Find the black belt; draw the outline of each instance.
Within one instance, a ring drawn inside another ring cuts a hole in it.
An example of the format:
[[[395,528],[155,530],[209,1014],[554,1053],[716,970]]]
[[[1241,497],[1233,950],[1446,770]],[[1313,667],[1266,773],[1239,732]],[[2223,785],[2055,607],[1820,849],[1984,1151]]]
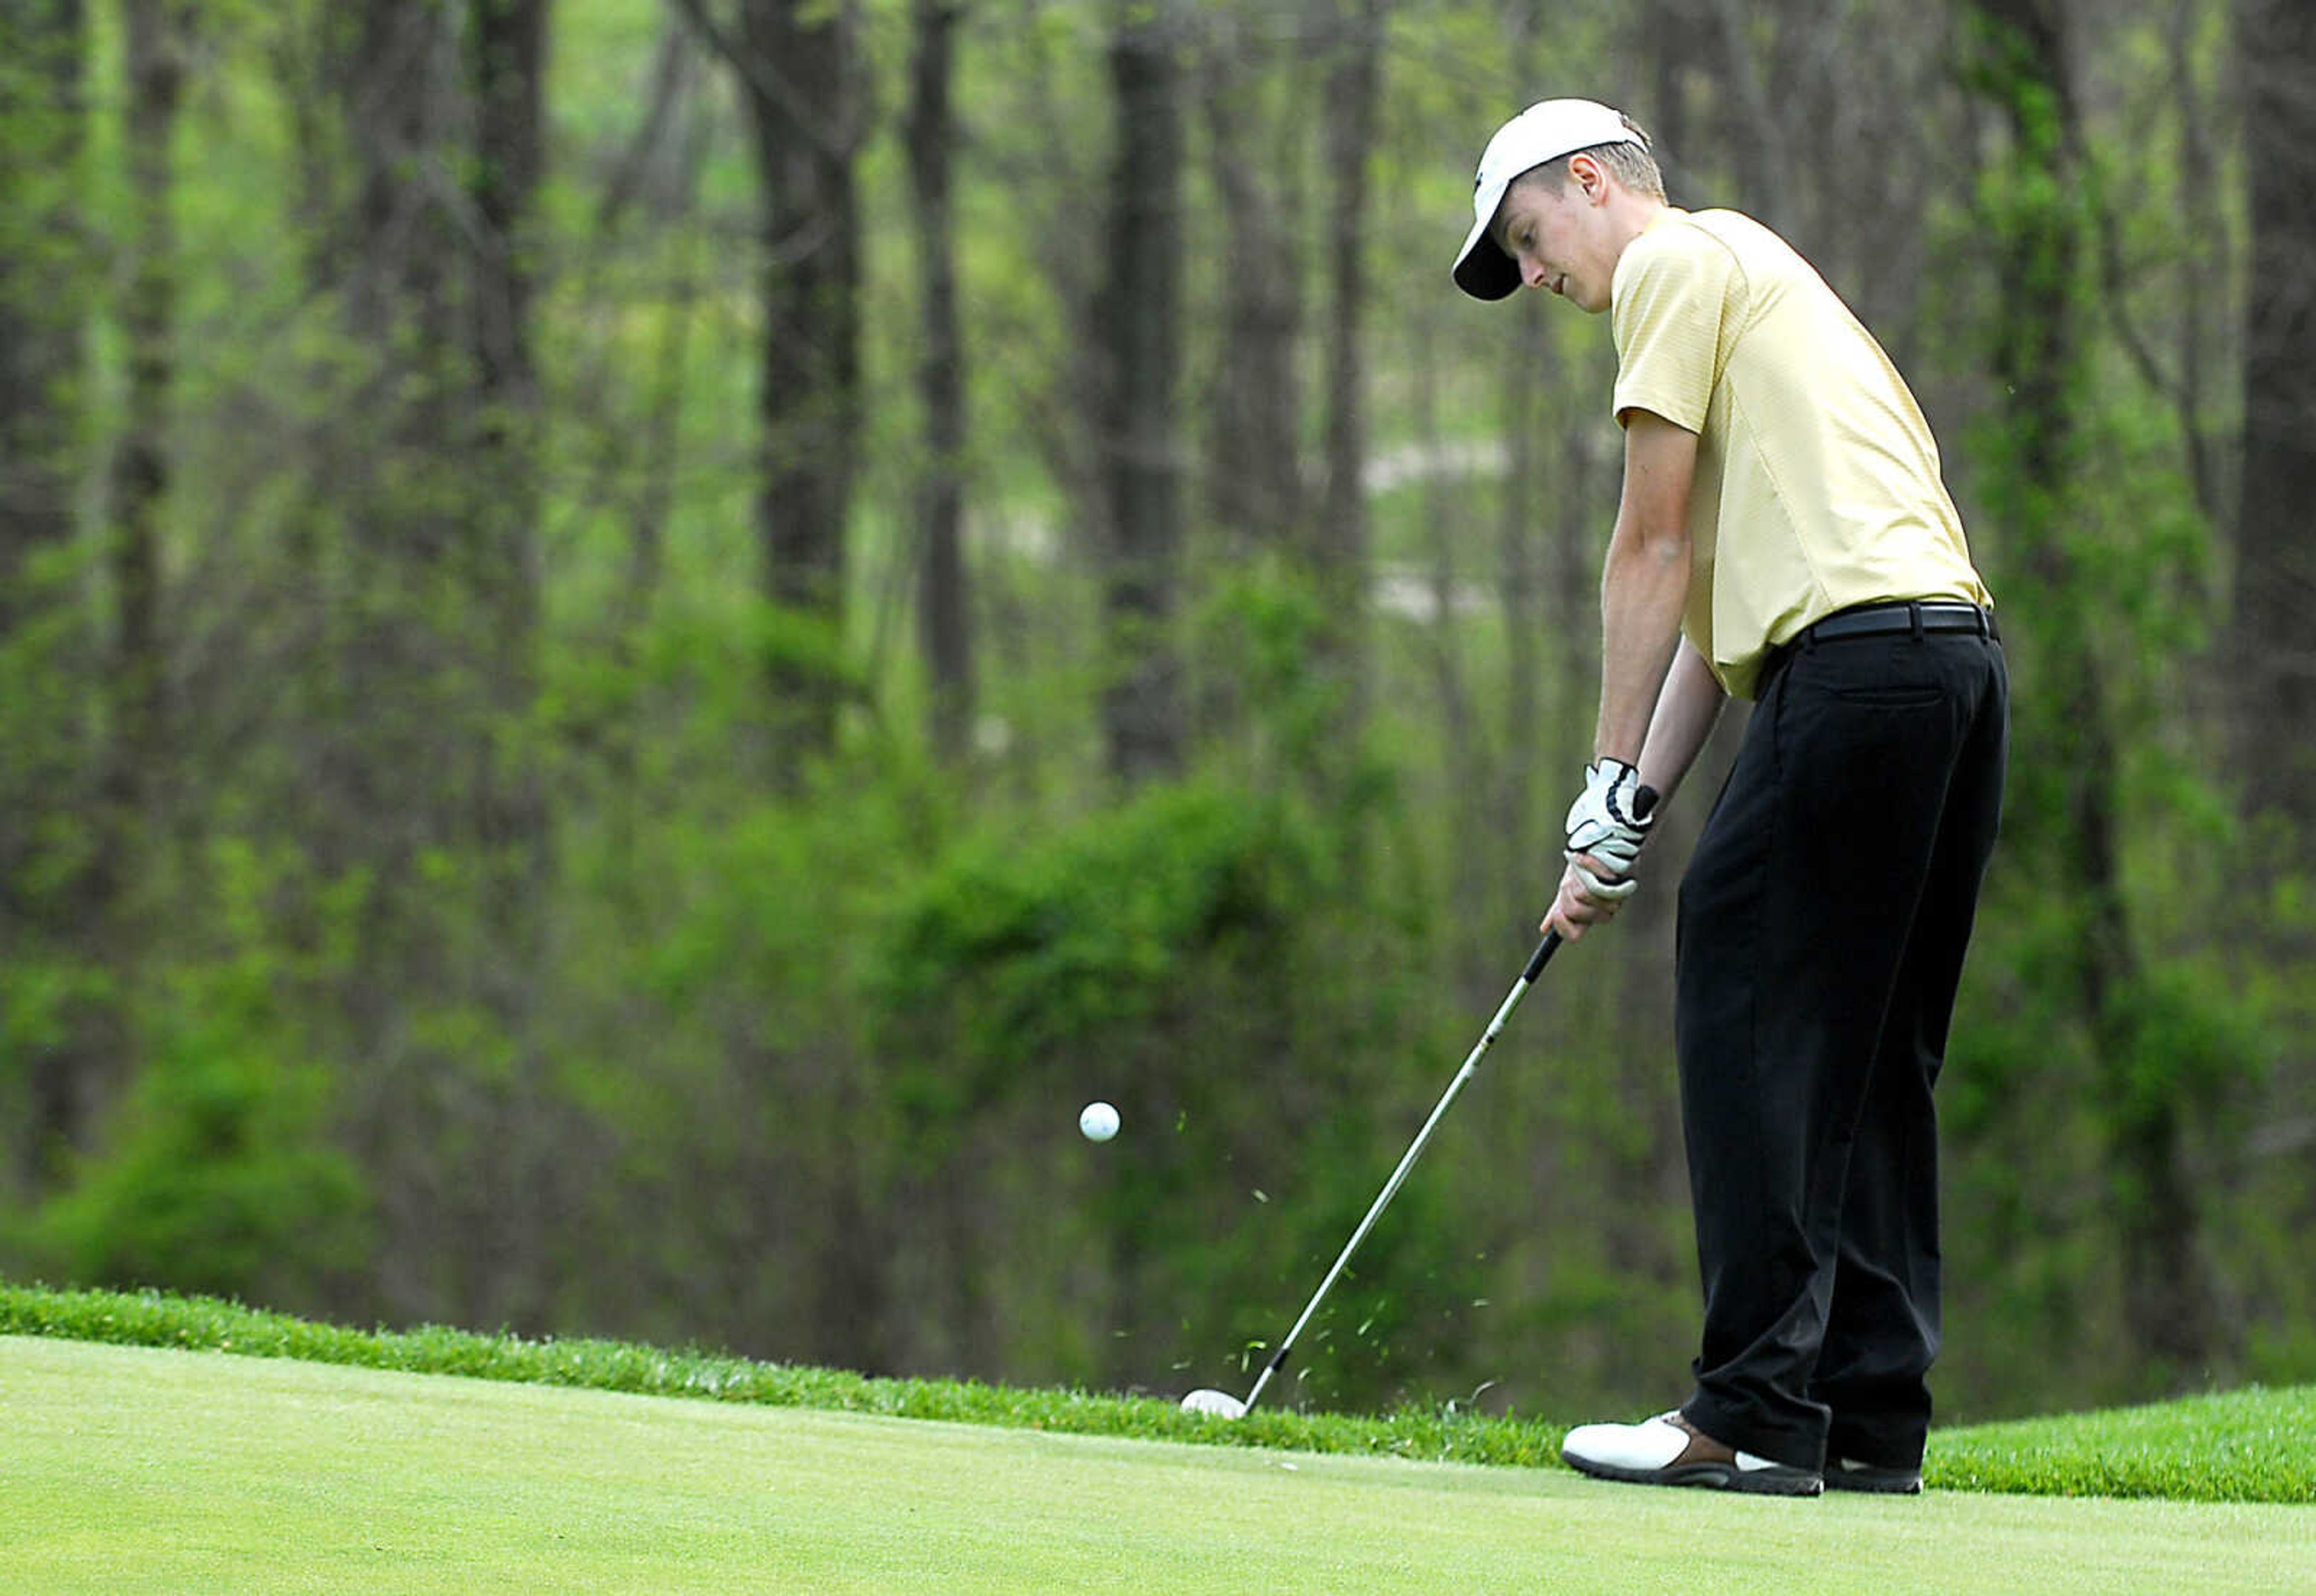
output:
[[[1955,600],[1913,600],[1876,603],[1851,607],[1822,618],[1770,652],[1762,675],[1766,680],[1800,648],[1845,639],[1892,634],[1970,634],[2000,642],[2000,634],[1991,613],[1975,605]]]
[[[1796,634],[1785,647],[1857,637],[1907,633],[1967,633],[2000,641],[1992,614],[1975,605],[1956,601],[1925,600],[1881,603],[1844,609],[1823,618]]]

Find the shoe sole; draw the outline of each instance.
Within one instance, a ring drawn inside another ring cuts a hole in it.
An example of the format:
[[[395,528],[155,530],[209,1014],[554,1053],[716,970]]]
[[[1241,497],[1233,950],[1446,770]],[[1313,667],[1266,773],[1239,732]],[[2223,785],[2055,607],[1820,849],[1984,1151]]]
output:
[[[1857,1469],[1828,1469],[1822,1478],[1826,1490],[1868,1494],[1919,1495],[1923,1490],[1919,1474],[1893,1470]]]
[[[1823,1477],[1815,1472],[1783,1466],[1750,1470],[1739,1469],[1733,1463],[1702,1462],[1651,1470],[1625,1469],[1563,1453],[1563,1460],[1579,1472],[1593,1477],[1623,1483],[1721,1489],[1747,1494],[1797,1497],[1819,1495],[1826,1486]]]

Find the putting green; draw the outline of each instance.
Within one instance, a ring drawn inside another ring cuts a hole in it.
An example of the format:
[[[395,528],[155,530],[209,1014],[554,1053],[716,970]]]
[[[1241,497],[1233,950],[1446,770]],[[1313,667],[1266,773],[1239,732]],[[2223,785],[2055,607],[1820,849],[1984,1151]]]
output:
[[[2292,1592],[2316,1590],[2316,1509],[2053,1500],[1936,1493],[1915,1501],[1846,1497],[1781,1502],[1600,1485],[1556,1470],[1497,1469],[1200,1448],[539,1388],[224,1356],[0,1336],[0,1587],[44,1592],[1151,1592],[1494,1590],[1874,1592]]]

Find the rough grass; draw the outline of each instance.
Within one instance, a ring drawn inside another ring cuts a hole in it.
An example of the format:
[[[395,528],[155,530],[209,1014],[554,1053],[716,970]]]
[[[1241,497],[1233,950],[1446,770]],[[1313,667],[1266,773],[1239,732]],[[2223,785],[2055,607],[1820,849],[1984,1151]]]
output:
[[[1001,1387],[968,1381],[873,1379],[827,1370],[595,1340],[537,1340],[435,1327],[406,1331],[355,1331],[209,1299],[0,1285],[0,1334],[215,1352],[414,1373],[449,1374],[514,1383],[1020,1428],[1056,1432],[1501,1466],[1557,1467],[1563,1424],[1442,1409],[1404,1409],[1378,1417],[1261,1409],[1237,1423],[1181,1414],[1170,1398]],[[2316,1386],[2220,1393],[2140,1408],[1941,1431],[1932,1436],[1925,1477],[1932,1489],[2056,1496],[2155,1498],[2208,1503],[2316,1503]]]

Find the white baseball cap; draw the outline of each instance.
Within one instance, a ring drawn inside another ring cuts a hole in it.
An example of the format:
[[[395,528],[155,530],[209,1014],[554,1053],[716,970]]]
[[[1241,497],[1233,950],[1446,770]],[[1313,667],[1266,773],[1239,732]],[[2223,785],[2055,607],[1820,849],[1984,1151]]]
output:
[[[1490,140],[1478,164],[1474,200],[1475,221],[1453,267],[1454,281],[1466,293],[1483,300],[1497,300],[1512,294],[1519,285],[1519,267],[1490,237],[1490,226],[1510,183],[1529,170],[1582,150],[1624,142],[1650,148],[1649,137],[1618,111],[1590,100],[1565,98],[1544,101],[1531,106],[1502,125]]]

